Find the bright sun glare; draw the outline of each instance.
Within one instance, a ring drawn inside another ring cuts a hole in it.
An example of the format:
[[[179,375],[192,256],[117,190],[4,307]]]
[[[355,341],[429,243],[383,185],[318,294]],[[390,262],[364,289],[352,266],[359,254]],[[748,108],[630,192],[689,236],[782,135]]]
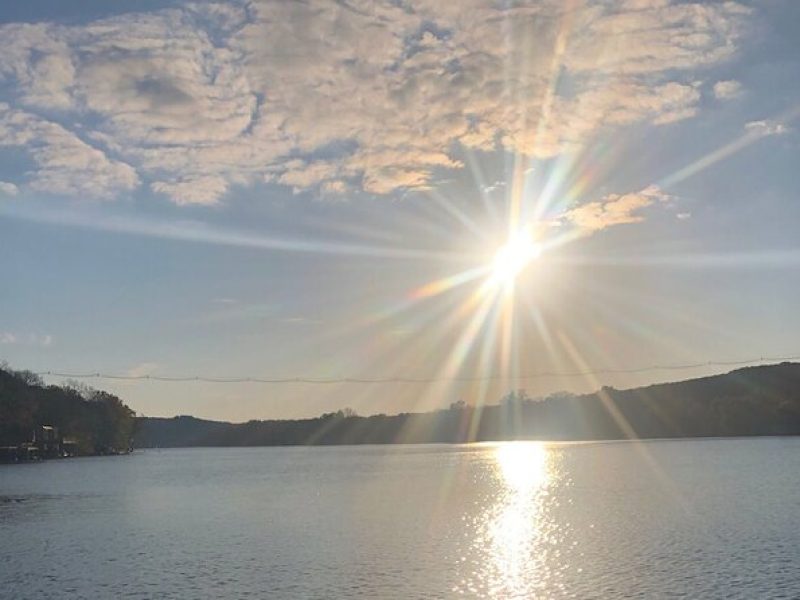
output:
[[[492,277],[495,282],[503,284],[512,284],[518,276],[529,264],[541,255],[541,246],[535,242],[530,232],[525,229],[511,236],[507,242],[497,250],[492,265]]]

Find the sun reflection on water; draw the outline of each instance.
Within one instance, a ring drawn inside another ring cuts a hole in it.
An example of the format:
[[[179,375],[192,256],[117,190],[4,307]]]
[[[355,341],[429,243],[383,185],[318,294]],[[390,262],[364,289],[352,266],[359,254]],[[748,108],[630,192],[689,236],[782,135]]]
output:
[[[512,442],[499,445],[494,452],[497,465],[508,488],[516,492],[529,492],[546,485],[548,476],[548,469],[547,450],[542,442]]]
[[[501,499],[492,512],[487,532],[492,566],[492,575],[489,579],[489,589],[492,595],[500,597],[525,597],[535,590],[536,579],[544,563],[543,558],[536,550],[540,546],[542,509],[542,497],[547,488],[549,475],[547,450],[542,443],[517,442],[500,445],[495,452],[495,461],[505,486]]]
[[[549,512],[555,499],[550,492],[557,475],[555,452],[542,442],[511,442],[497,445],[491,452],[491,467],[496,491],[488,501],[474,533],[472,551],[474,558],[482,557],[473,564],[475,569],[466,588],[470,592],[497,598],[534,598],[545,589],[552,591],[557,586],[549,565],[559,553],[560,534]]]

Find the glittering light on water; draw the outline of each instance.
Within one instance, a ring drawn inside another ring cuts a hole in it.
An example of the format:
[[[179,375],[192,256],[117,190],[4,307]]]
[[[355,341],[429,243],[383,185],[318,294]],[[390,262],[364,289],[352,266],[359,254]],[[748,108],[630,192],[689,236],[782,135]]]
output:
[[[513,442],[500,445],[495,452],[495,458],[499,469],[507,486],[514,492],[523,492],[537,489],[545,484],[548,476],[547,466],[547,452],[543,444],[539,442]]]
[[[507,442],[492,447],[487,466],[492,474],[495,490],[481,517],[477,519],[469,553],[473,559],[473,570],[462,582],[461,593],[478,593],[485,597],[502,598],[535,598],[542,591],[557,586],[558,572],[562,567],[552,561],[559,553],[563,536],[553,518],[550,488],[558,485],[557,468],[554,451],[542,442]]]
[[[496,597],[524,597],[535,589],[537,580],[543,564],[542,555],[536,553],[541,541],[542,495],[548,484],[549,473],[548,454],[544,444],[536,442],[516,442],[499,445],[495,452],[496,465],[505,487],[501,496],[501,500],[492,512],[487,530],[492,567],[490,590]]]

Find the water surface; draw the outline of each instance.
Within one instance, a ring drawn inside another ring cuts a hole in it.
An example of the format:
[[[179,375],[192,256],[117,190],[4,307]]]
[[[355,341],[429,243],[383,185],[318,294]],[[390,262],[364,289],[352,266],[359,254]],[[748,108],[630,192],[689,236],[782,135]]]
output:
[[[444,597],[555,598],[800,598],[800,438],[755,439],[561,444],[522,443],[434,446],[214,449],[187,449],[138,452],[130,456],[77,459],[0,467],[0,596],[7,598],[440,598]]]

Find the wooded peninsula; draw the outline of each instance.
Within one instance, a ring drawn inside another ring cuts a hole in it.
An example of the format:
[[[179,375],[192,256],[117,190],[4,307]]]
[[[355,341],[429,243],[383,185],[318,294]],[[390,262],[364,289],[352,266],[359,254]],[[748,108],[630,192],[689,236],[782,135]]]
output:
[[[45,384],[41,377],[28,371],[15,371],[5,367],[0,369],[0,460],[6,462],[70,456],[116,454],[128,452],[131,448],[136,421],[135,413],[114,395],[75,383],[58,386]]]

